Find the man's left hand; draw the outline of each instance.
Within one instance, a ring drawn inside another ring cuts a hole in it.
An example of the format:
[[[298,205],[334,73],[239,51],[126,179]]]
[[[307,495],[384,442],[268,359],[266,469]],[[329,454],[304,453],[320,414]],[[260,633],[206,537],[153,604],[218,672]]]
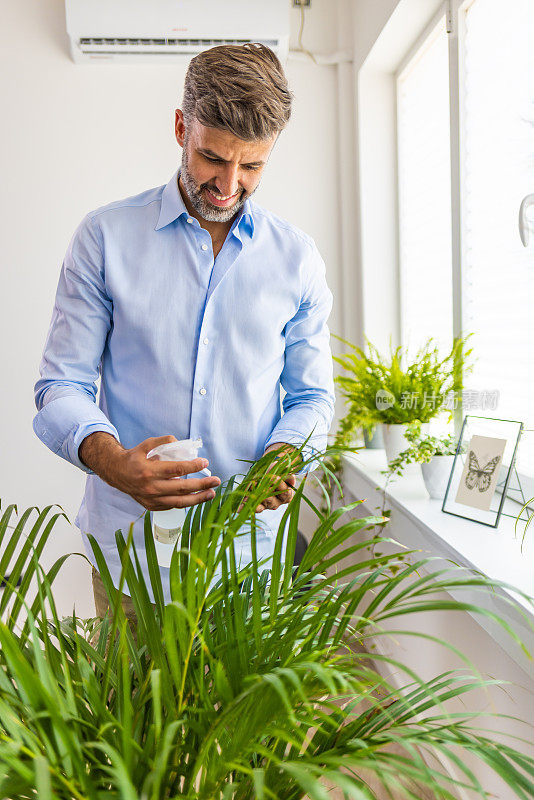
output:
[[[290,474],[283,480],[279,480],[274,493],[257,506],[255,513],[260,513],[266,509],[273,510],[284,504],[289,503],[295,494],[294,488],[296,483],[296,474]],[[299,466],[300,456],[293,446],[286,443],[274,443],[265,450],[264,455],[272,450],[281,450],[290,455],[295,452],[297,456],[294,466]],[[245,497],[238,509],[240,512],[246,499]]]

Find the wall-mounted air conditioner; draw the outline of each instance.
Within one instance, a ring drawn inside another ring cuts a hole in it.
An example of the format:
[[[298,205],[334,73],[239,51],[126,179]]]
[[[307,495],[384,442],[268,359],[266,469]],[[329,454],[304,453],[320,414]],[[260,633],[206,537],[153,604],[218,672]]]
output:
[[[66,18],[72,58],[77,63],[93,63],[112,60],[153,61],[163,62],[177,60],[181,62],[205,49],[221,44],[242,44],[246,42],[261,42],[272,48],[283,61],[287,57],[289,42],[289,0],[66,0]]]

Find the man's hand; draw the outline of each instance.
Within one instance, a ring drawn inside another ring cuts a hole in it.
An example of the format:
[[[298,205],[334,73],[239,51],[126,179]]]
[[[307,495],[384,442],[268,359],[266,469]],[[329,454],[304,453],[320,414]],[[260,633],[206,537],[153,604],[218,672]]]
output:
[[[175,479],[181,476],[198,472],[210,463],[201,457],[190,461],[164,461],[153,459],[147,459],[147,453],[156,446],[178,440],[174,436],[150,437],[131,449],[124,449],[111,434],[103,432],[94,432],[84,439],[79,448],[79,457],[84,463],[110,485],[129,495],[148,510],[163,510],[193,506],[211,500],[216,495],[212,488],[220,485],[220,479],[214,476],[201,478]]]
[[[289,503],[295,494],[294,488],[296,483],[296,475],[291,473],[283,480],[276,479],[278,483],[272,488],[275,490],[272,495],[267,498],[260,503],[255,510],[255,513],[260,513],[266,509],[273,510],[277,508],[281,505]],[[292,467],[300,467],[302,460],[299,454],[293,446],[286,443],[274,443],[265,450],[264,455],[272,450],[280,450],[279,458],[282,458],[287,453],[288,461]],[[238,508],[238,512],[241,510],[247,498],[246,496]],[[249,492],[255,488],[255,485],[253,482],[248,488]]]

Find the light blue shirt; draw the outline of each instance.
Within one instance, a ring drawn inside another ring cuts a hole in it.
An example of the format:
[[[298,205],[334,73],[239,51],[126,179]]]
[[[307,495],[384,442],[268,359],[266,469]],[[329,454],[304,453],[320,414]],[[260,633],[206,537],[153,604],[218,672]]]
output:
[[[127,449],[150,437],[173,434],[178,440],[201,437],[204,444],[198,455],[209,459],[209,469],[224,482],[234,474],[244,475],[250,466],[241,460],[256,461],[271,442],[301,443],[314,431],[310,444],[317,450],[324,450],[334,411],[333,371],[327,322],[333,299],[326,282],[324,263],[311,237],[248,199],[239,213],[215,261],[209,233],[188,213],[177,185],[178,170],[167,184],[87,213],[72,237],[61,270],[51,322],[35,389],[36,414],[33,425],[36,434],[51,451],[88,473],[85,492],[75,523],[80,528],[89,560],[96,563],[86,535],[92,532],[102,549],[115,585],[119,582],[120,564],[114,533],[120,527],[125,537],[133,519],[135,544],[149,585],[142,524],[145,509],[128,495],[106,484],[80,461],[77,450],[85,437],[98,430],[111,433]],[[275,533],[286,506],[257,515],[264,528],[258,539],[259,556],[273,554]],[[250,560],[250,544],[247,536],[239,536],[236,547],[244,561]],[[160,567],[167,603],[169,599],[168,569]],[[97,378],[102,376],[97,406]],[[286,392],[281,406],[280,384]]]

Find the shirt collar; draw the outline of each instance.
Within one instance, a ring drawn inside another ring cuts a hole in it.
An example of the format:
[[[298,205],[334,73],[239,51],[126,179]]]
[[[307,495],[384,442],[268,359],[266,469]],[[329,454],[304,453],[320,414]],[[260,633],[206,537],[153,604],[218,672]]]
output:
[[[178,169],[164,188],[162,194],[160,212],[155,230],[157,231],[184,215],[189,216],[188,212],[178,187],[178,180],[180,169]],[[241,238],[239,234],[241,231],[245,232],[252,238],[255,226],[252,210],[252,205],[249,198],[245,202],[232,226],[232,231]]]

